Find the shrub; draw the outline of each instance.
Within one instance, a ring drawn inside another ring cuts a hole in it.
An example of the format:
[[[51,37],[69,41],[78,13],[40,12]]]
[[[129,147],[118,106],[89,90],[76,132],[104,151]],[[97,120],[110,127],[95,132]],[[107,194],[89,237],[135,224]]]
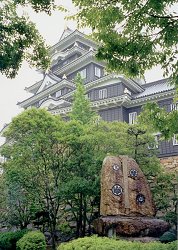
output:
[[[175,241],[177,237],[176,236],[174,233],[167,231],[169,232],[165,232],[160,238],[160,240],[162,243],[166,243],[170,242]]]
[[[0,233],[0,249],[3,250],[15,250],[16,248],[16,244],[18,240],[24,236],[24,235],[29,231],[24,229],[24,230],[13,232],[6,232]]]
[[[58,248],[58,250],[124,250],[152,250],[176,250],[176,242],[174,242],[167,244],[163,244],[159,242],[152,242],[148,243],[134,242],[120,240],[110,239],[112,238],[100,237],[93,236],[91,237],[79,238],[79,239],[71,241],[72,242],[61,244]]]
[[[66,222],[62,223],[58,226],[59,231],[63,234],[70,234],[72,231],[68,223]]]
[[[176,212],[169,212],[165,215],[164,219],[168,222],[176,226],[177,224],[177,216]]]
[[[38,231],[31,231],[23,236],[17,243],[17,249],[20,250],[46,250],[46,245],[45,238],[44,234]]]

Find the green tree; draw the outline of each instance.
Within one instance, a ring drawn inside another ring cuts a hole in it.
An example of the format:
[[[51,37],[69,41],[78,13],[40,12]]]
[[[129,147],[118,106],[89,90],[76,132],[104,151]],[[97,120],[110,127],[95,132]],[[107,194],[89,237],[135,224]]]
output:
[[[149,124],[144,125],[144,124],[140,125],[138,124],[129,126],[128,131],[128,144],[130,144],[131,152],[132,157],[136,160],[139,165],[144,173],[150,185],[157,212],[157,216],[164,215],[164,218],[176,226],[177,226],[176,213],[177,215],[177,203],[176,186],[176,182],[177,184],[175,173],[166,172],[164,168],[160,163],[160,159],[156,156],[158,153],[157,145],[158,146],[157,142],[152,134],[150,129]],[[145,117],[146,113],[142,114],[141,112],[141,116]]]
[[[81,74],[77,74],[77,76],[75,80],[76,90],[74,94],[74,100],[72,106],[72,111],[70,115],[70,117],[72,120],[76,120],[84,124],[91,122],[91,121],[93,117],[93,120],[96,115],[97,114],[93,111],[92,111],[89,99],[87,98],[85,89],[84,84],[80,75]]]
[[[159,159],[156,156],[158,152],[157,147],[158,146],[153,135],[147,131],[145,126],[141,125],[130,125],[127,131],[128,135],[128,142],[130,146],[131,150],[131,155],[136,161],[140,166],[141,168],[148,180],[153,180],[151,179],[161,173],[161,167]]]
[[[161,107],[156,103],[147,103],[142,109],[142,111],[139,117],[138,122],[144,126],[150,133],[158,133],[159,131],[160,140],[170,140],[174,136],[178,135],[178,126],[177,128],[178,120],[178,111],[174,110],[168,113],[165,107]],[[177,203],[176,186],[177,180],[176,173],[167,172],[164,169],[157,174],[154,179],[154,184],[152,190],[157,209],[162,211],[165,215],[165,219],[177,226],[177,220],[176,218],[178,202]]]
[[[140,116],[139,119],[140,123],[144,124],[149,131],[152,132],[160,132],[162,137],[167,140],[174,136],[174,134],[178,134],[178,125],[177,127],[178,121],[178,110],[174,110],[170,112],[166,112],[168,111],[163,107],[158,107],[160,106],[156,103],[146,103],[148,104],[144,105]]]
[[[158,174],[154,179],[154,185],[152,185],[152,189],[154,200],[156,205],[157,211],[162,211],[160,212],[164,215],[163,218],[168,221],[173,225],[177,227],[177,211],[178,203],[177,186],[177,179],[175,173],[167,172],[163,170],[163,171]]]
[[[150,69],[154,66],[160,64],[164,72],[165,76],[172,76],[177,88],[178,86],[178,66],[177,62],[178,42],[178,36],[177,32],[178,26],[177,0],[159,1],[154,0],[146,1],[137,0],[133,1],[121,0],[100,0],[96,1],[92,0],[73,0],[73,3],[77,6],[79,10],[76,18],[81,26],[88,26],[92,28],[93,36],[99,44],[99,48],[97,54],[97,58],[107,61],[110,70],[126,74],[133,77],[138,76],[143,76],[146,69]]]
[[[35,215],[37,211],[40,211],[44,209],[44,205],[40,196],[39,190],[39,186],[35,183],[39,180],[37,180],[37,176],[33,176],[33,170],[23,169],[20,165],[13,162],[9,163],[4,167],[5,175],[6,199],[6,209],[7,213],[6,220],[9,225],[20,227],[20,229],[25,229],[31,222],[31,221],[35,219]]]
[[[58,136],[63,132],[64,122],[58,117],[53,116],[48,111],[32,108],[15,117],[5,133],[6,138],[10,142],[2,150],[2,154],[8,159],[4,166],[8,195],[9,215],[14,214],[19,220],[23,222],[23,227],[27,226],[36,211],[43,211],[47,213],[47,220],[49,229],[52,235],[53,243],[53,247],[55,250],[55,239],[54,237],[60,204],[60,200],[58,194],[60,183],[60,178],[66,156],[68,160],[70,152],[60,143]]]
[[[47,49],[43,39],[36,28],[34,23],[30,21],[28,16],[24,14],[22,15],[19,14],[18,9],[20,7],[22,8],[27,5],[31,6],[36,12],[43,11],[49,14],[54,7],[54,0],[38,0],[40,1],[32,0],[2,0],[0,8],[0,32],[1,36],[0,51],[0,72],[8,77],[13,78],[17,75],[18,71],[21,66],[23,60],[27,60],[31,65],[45,70],[49,67],[50,61]]]
[[[0,175],[0,224],[2,228],[3,224],[4,226],[7,219],[7,215],[6,217],[7,213],[6,200],[6,194],[7,196],[5,185],[5,180],[4,175],[2,172]]]

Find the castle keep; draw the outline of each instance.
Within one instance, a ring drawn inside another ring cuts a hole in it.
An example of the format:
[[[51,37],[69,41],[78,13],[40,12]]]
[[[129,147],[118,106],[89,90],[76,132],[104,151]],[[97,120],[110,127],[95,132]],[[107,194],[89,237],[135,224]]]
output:
[[[141,111],[141,106],[147,102],[156,101],[160,107],[165,107],[168,112],[174,109],[178,109],[178,104],[173,104],[173,98],[175,91],[174,87],[169,85],[169,79],[165,79],[150,83],[146,83],[142,80],[138,79],[130,79],[118,74],[106,74],[105,69],[105,63],[97,60],[95,56],[97,45],[96,43],[77,30],[73,31],[68,28],[65,29],[58,43],[50,48],[50,52],[52,60],[52,64],[49,73],[43,73],[43,79],[29,87],[25,90],[33,94],[31,97],[17,104],[25,109],[31,107],[45,107],[53,114],[58,114],[64,116],[71,111],[72,96],[75,90],[74,78],[76,77],[77,73],[80,73],[85,85],[86,92],[91,102],[93,109],[97,111],[102,118],[107,121],[121,121],[133,124]],[[178,166],[178,141],[175,136],[169,141],[159,141],[159,135],[155,135],[155,139],[158,143],[157,146],[159,150],[159,156],[163,165],[167,166],[173,169]]]

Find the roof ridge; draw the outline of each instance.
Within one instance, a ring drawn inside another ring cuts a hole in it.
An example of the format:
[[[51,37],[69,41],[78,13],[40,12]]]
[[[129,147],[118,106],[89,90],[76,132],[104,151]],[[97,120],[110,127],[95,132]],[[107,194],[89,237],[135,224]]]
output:
[[[166,82],[171,78],[164,78],[160,79],[156,81],[149,82],[142,85],[144,87],[150,86],[164,82]]]

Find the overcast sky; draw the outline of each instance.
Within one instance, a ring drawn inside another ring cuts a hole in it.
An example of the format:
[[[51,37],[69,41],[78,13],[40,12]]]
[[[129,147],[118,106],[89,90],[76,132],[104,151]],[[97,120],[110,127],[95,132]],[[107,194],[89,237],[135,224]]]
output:
[[[21,101],[31,96],[25,92],[24,88],[33,84],[37,81],[41,79],[42,77],[35,69],[31,69],[28,64],[24,62],[21,68],[17,77],[12,80],[5,77],[0,74],[0,130],[3,128],[4,124],[9,123],[13,117],[23,110],[16,105],[18,101]],[[52,12],[54,13],[50,16],[43,13],[36,14],[31,10],[27,10],[30,16],[32,21],[36,23],[38,29],[46,41],[47,45],[53,45],[57,43],[64,29],[65,23],[66,23],[64,19],[66,14],[58,11]],[[146,73],[146,78],[147,82],[157,80],[162,78],[162,74],[160,68],[158,68]],[[75,11],[71,3],[71,0],[65,0],[65,5],[71,12]],[[77,28],[75,23],[71,21],[68,21],[67,24],[69,28],[73,29]],[[0,138],[0,144],[4,141]]]

